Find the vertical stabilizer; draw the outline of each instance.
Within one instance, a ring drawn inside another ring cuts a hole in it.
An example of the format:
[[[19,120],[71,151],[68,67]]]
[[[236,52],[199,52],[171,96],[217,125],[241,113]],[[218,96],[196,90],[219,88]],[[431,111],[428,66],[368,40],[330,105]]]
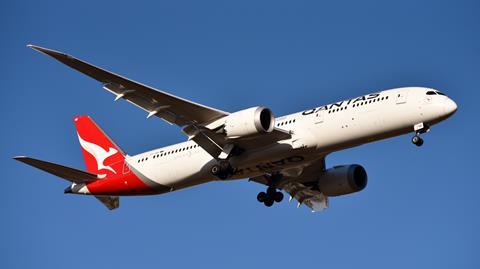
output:
[[[121,149],[115,144],[93,120],[88,116],[75,116],[74,121],[77,131],[77,133],[86,165],[86,170],[91,173],[97,174],[101,177],[110,177],[121,174],[124,165],[125,155]]]

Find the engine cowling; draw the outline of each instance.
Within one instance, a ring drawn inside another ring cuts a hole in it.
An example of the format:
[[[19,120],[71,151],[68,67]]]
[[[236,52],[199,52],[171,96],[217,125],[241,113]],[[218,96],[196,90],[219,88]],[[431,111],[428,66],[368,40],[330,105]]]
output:
[[[255,107],[243,110],[231,114],[226,118],[224,130],[228,138],[244,137],[260,133],[267,133],[273,131],[275,123],[275,119],[270,109],[263,107]]]
[[[352,193],[360,191],[364,189],[367,185],[368,177],[365,169],[360,165],[352,164],[354,165],[348,165],[336,166],[332,168],[327,170],[320,175],[318,182],[318,186],[321,192],[328,196],[338,196]]]

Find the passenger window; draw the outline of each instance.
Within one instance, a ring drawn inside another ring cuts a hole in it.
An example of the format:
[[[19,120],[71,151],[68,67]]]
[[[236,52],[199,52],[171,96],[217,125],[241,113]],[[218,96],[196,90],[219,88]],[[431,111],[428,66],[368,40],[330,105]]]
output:
[[[439,91],[437,91],[435,92],[439,95],[446,96],[445,94]]]
[[[426,95],[435,95],[437,94],[433,91],[427,91]]]

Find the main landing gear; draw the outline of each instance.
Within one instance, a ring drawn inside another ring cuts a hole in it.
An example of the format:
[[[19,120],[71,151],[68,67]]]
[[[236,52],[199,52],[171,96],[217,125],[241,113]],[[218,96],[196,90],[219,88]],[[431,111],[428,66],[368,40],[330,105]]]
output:
[[[234,169],[228,161],[220,161],[219,163],[212,166],[210,172],[211,170],[212,175],[216,176],[217,177],[222,180],[224,180],[233,175],[234,173]]]
[[[419,123],[414,126],[415,134],[415,136],[411,139],[412,143],[418,147],[422,146],[424,144],[424,140],[420,137],[420,135],[429,131],[429,127],[428,126],[423,124],[424,123]]]
[[[257,198],[258,202],[263,203],[264,203],[265,206],[270,207],[276,202],[278,203],[282,201],[284,197],[283,193],[277,190],[276,186],[278,186],[278,184],[281,180],[283,176],[283,175],[279,173],[276,173],[271,175],[267,175],[263,176],[267,179],[267,184],[268,188],[267,188],[266,192],[262,192],[258,193]]]
[[[282,201],[284,197],[283,193],[276,190],[276,188],[272,187],[268,187],[266,192],[261,192],[257,195],[257,199],[260,203],[264,203],[265,206],[270,207],[276,202],[278,203]]]

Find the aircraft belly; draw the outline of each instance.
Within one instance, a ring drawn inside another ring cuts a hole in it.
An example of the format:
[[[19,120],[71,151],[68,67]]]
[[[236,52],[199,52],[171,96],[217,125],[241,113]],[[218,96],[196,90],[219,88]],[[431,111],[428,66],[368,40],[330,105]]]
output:
[[[270,173],[289,169],[302,166],[319,157],[318,153],[315,148],[293,149],[290,144],[280,144],[275,146],[256,151],[249,152],[234,160],[232,160],[233,165],[237,168],[232,179],[248,178],[253,177],[260,176],[266,173]]]
[[[205,152],[197,152],[193,154],[182,156],[183,155],[167,160],[163,160],[158,162],[152,161],[153,162],[140,168],[139,171],[148,178],[156,183],[170,187],[174,190],[196,185],[210,181],[214,179],[209,172],[209,167],[208,163],[212,162],[213,166],[213,158]]]

